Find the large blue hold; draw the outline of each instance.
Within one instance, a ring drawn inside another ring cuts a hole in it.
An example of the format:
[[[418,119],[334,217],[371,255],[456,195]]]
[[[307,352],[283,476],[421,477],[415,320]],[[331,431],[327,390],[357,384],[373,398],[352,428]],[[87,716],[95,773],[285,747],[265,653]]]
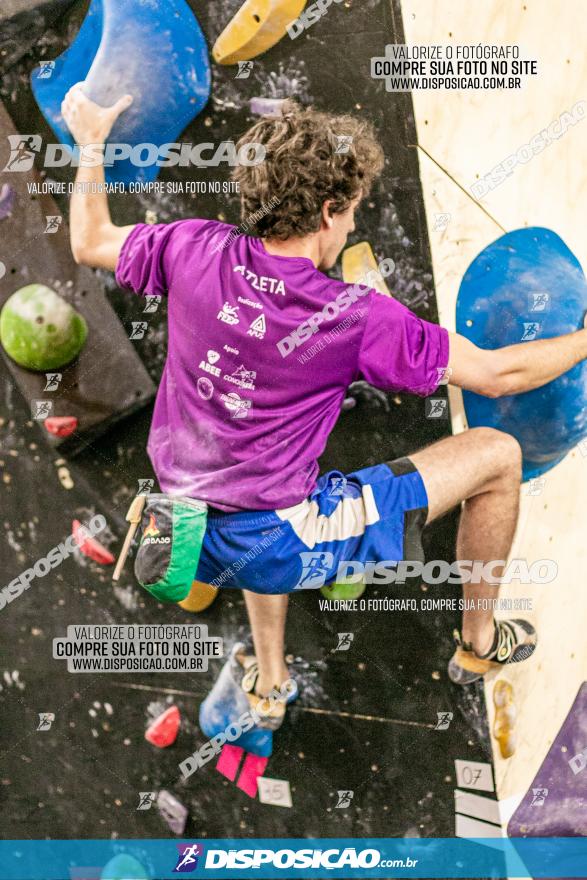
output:
[[[532,339],[550,338],[581,329],[587,308],[587,282],[580,263],[557,234],[545,228],[534,227],[514,231],[503,236],[484,249],[469,266],[459,289],[456,312],[456,330],[483,349],[494,349]],[[486,398],[471,392],[462,393],[469,427],[491,426],[512,434],[521,444],[524,460],[524,480],[535,477],[554,467],[587,433],[587,366],[584,361],[562,376],[542,387],[526,393],[495,399]]]
[[[198,22],[185,0],[93,0],[75,41],[55,62],[55,67],[48,78],[46,69],[38,68],[31,75],[33,93],[43,114],[60,142],[73,146],[73,141],[61,114],[61,103],[69,88],[77,82],[84,81],[84,92],[100,106],[109,106],[126,93],[134,96],[133,105],[118,118],[109,139],[110,143],[137,145],[174,143],[188,123],[203,109],[210,95],[211,73],[207,45]],[[138,168],[127,159],[121,159],[105,172],[110,182],[150,181],[156,179],[160,169],[156,164]],[[148,161],[146,149],[141,160]]]

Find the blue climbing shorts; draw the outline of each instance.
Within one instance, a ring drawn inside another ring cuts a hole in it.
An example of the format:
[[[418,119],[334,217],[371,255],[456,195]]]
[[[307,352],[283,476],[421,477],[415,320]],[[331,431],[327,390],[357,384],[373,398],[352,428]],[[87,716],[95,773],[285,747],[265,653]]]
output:
[[[227,514],[209,509],[206,532],[196,575],[197,579],[215,586],[242,589],[264,594],[279,594],[318,588],[341,580],[341,574],[356,575],[370,563],[410,561],[423,561],[421,534],[427,518],[428,500],[422,477],[408,458],[401,458],[389,463],[366,468],[345,476],[337,471],[331,471],[320,477],[312,494],[301,503],[287,509]]]

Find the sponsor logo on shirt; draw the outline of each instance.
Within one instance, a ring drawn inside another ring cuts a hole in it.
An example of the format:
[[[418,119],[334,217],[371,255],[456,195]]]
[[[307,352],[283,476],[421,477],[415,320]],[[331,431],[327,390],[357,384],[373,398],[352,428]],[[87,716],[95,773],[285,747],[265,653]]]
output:
[[[233,271],[241,274],[255,290],[266,291],[277,294],[285,295],[285,288],[283,280],[265,276],[259,276],[255,273],[247,269],[242,265],[238,265],[234,267]]]
[[[225,302],[221,310],[217,315],[217,319],[230,325],[235,325],[239,323],[239,319],[237,313],[239,306],[231,306],[229,303]]]
[[[253,321],[247,331],[247,335],[260,339],[264,338],[266,331],[266,326],[265,315],[261,314],[260,316]]]
[[[212,398],[214,391],[214,387],[211,381],[206,377],[199,377],[197,381],[197,389],[199,396],[205,400],[209,400]]]
[[[261,303],[239,296],[238,298],[238,302],[244,305],[247,305],[253,308],[258,309],[262,309],[263,307]]]
[[[251,371],[246,369],[242,363],[232,374],[225,374],[223,377],[224,380],[234,384],[243,389],[250,390],[255,390],[255,386],[254,381],[257,375],[256,371]]]
[[[207,362],[202,360],[199,365],[199,369],[203,370],[216,377],[221,376],[221,369],[213,365],[220,359],[220,354],[210,349],[207,353]]]
[[[252,401],[240,397],[240,395],[236,392],[232,391],[221,395],[221,399],[225,406],[232,413],[232,418],[239,419],[246,418],[252,405]]]
[[[235,348],[225,344],[223,347],[223,350],[230,354],[238,355],[239,354],[239,350]]]

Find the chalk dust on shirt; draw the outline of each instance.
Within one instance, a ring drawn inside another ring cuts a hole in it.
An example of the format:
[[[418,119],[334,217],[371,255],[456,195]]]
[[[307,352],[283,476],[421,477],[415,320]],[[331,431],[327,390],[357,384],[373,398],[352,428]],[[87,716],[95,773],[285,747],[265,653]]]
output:
[[[168,295],[168,351],[155,406],[147,450],[163,492],[197,498],[225,511],[280,509],[299,503],[313,490],[318,474],[318,460],[339,414],[348,386],[359,378],[384,391],[404,391],[426,396],[436,389],[448,360],[448,334],[443,328],[420,319],[399,302],[364,286],[351,286],[322,274],[308,258],[269,255],[260,239],[233,233],[235,227],[212,220],[183,220],[171,224],[136,225],[125,242],[116,269],[117,284],[143,295]]]

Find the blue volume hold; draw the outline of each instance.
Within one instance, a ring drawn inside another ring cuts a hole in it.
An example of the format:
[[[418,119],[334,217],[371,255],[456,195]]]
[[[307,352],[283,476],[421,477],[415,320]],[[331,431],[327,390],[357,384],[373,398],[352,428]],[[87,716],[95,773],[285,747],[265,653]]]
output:
[[[456,330],[481,348],[492,349],[535,339],[549,338],[573,332],[582,327],[587,307],[587,280],[579,262],[557,233],[540,227],[516,230],[501,237],[482,251],[469,266],[460,285],[456,310]],[[587,433],[587,364],[582,362],[557,379],[533,391],[497,399],[489,399],[472,392],[463,392],[465,410],[469,427],[490,426],[512,434],[521,444],[524,462],[524,480],[539,476],[557,464]]]
[[[66,93],[77,82],[84,81],[83,89],[86,95],[101,106],[109,106],[126,93],[132,94],[135,102],[118,119],[109,138],[110,143],[131,145],[148,144],[160,148],[163,144],[174,143],[185,128],[205,106],[210,96],[211,72],[207,45],[198,21],[185,0],[93,0],[74,42],[55,62],[55,66],[48,78],[41,67],[36,69],[31,74],[32,91],[43,114],[61,144],[73,145],[73,140],[61,114],[61,104]],[[144,147],[138,159],[146,164],[139,168],[127,158],[118,159],[105,171],[109,182],[153,181],[161,170],[155,161],[157,149]]]
[[[235,662],[231,657],[225,664],[211,691],[200,706],[199,721],[201,729],[208,739],[224,732],[243,715],[249,716],[251,711],[247,696],[234,676]],[[273,750],[273,731],[255,726],[235,739],[229,741],[231,745],[241,747],[246,751],[262,757],[270,757]]]

